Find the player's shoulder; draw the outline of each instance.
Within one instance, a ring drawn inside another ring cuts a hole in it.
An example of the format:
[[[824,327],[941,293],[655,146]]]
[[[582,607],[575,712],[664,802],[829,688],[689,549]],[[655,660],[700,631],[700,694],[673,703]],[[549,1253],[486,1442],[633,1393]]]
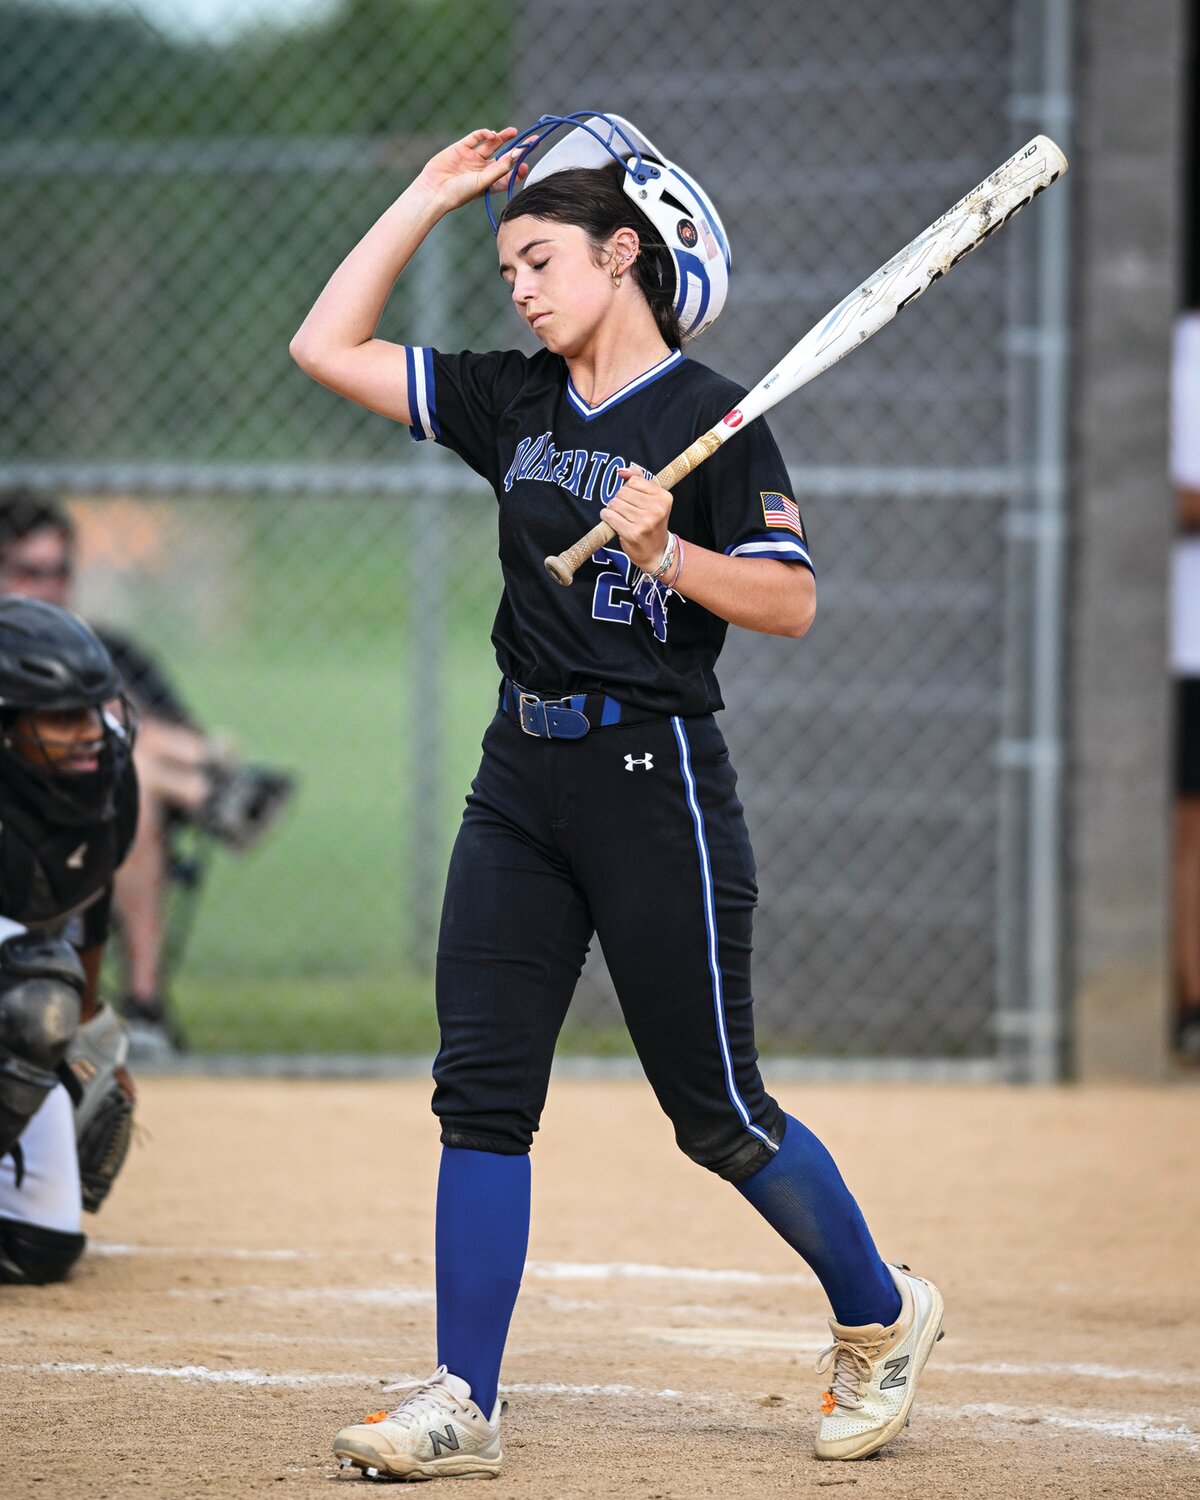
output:
[[[746,388],[704,363],[686,355],[678,368],[676,376],[682,391],[686,391],[689,399],[707,408],[714,407],[714,419],[735,406],[746,395]]]
[[[690,382],[696,390],[713,390],[724,395],[743,396],[746,388],[685,351],[684,358],[679,367],[680,376]]]
[[[472,372],[477,376],[502,377],[515,384],[535,383],[562,384],[566,378],[566,368],[564,359],[543,348],[531,353],[512,348],[486,351],[464,350],[453,353],[437,351],[437,356],[444,366]]]
[[[515,350],[508,351],[514,362],[512,368],[520,372],[523,384],[530,388],[561,390],[567,384],[568,374],[566,362],[562,357],[542,348],[532,353]]]
[[[467,350],[452,354],[438,353],[436,368],[459,392],[468,405],[491,410],[497,414],[518,403],[523,407],[529,404],[557,398],[565,387],[567,376],[565,360],[542,348],[531,354],[518,349],[486,351]]]

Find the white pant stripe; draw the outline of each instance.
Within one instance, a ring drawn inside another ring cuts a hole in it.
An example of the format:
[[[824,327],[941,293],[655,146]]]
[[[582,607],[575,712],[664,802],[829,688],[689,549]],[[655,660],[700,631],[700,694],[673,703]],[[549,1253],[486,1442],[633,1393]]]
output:
[[[727,1093],[746,1128],[774,1151],[779,1147],[766,1132],[752,1122],[748,1109],[739,1095],[733,1071],[725,1019],[723,988],[718,959],[716,925],[711,866],[704,829],[703,815],[699,805],[686,733],[681,718],[674,716],[671,721],[679,749],[681,769],[694,828],[701,871],[709,969],[711,978],[714,1012],[723,1065]]]

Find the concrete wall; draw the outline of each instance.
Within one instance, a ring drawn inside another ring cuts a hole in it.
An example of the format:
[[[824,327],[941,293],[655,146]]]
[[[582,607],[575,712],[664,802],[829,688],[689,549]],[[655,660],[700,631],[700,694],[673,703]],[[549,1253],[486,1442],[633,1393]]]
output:
[[[1079,1077],[1162,1076],[1168,1071],[1168,922],[1169,702],[1166,668],[1166,618],[1171,506],[1167,475],[1169,345],[1180,289],[1187,7],[1181,1],[1133,6],[1125,0],[1081,0],[1077,5],[1075,240],[1074,492],[1068,637],[1067,890],[1075,1071]]]

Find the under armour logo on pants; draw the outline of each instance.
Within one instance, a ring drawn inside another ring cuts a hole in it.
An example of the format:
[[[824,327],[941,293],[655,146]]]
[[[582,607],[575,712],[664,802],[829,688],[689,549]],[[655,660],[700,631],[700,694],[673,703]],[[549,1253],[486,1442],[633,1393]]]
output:
[[[629,754],[624,755],[626,771],[633,771],[636,766],[641,766],[647,770],[653,769],[653,758],[652,754],[648,752],[642,758],[636,758]]]

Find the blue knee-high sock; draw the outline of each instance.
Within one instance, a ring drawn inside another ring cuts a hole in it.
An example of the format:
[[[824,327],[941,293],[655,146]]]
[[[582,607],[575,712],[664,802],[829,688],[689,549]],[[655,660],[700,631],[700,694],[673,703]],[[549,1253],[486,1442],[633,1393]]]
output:
[[[846,1186],[830,1154],[812,1132],[788,1115],[785,1137],[772,1159],[755,1175],[737,1185],[739,1191],[810,1266],[823,1286],[838,1322],[852,1327],[876,1322],[889,1327],[900,1314],[901,1301],[891,1275],[879,1255],[858,1205]]]
[[[496,1400],[499,1372],[510,1320],[520,1286],[527,1250],[530,1214],[530,1156],[506,1155],[444,1146],[438,1182],[436,1232],[436,1278],[438,1362],[471,1385],[472,1398],[489,1418]]]

